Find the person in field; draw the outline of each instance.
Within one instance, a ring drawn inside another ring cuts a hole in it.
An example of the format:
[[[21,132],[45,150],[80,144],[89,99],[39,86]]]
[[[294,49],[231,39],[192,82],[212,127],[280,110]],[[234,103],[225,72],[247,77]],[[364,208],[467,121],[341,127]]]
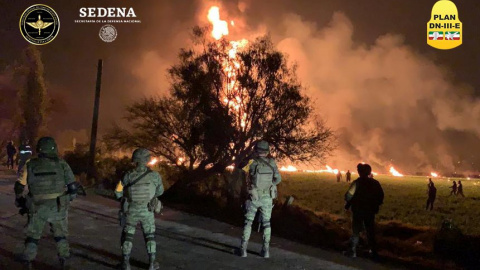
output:
[[[370,249],[370,253],[374,259],[378,256],[375,238],[375,216],[379,211],[379,207],[383,204],[384,194],[382,187],[378,181],[368,176],[371,175],[372,169],[369,164],[363,164],[359,163],[357,167],[359,178],[352,182],[352,183],[345,195],[345,209],[347,212],[350,208],[352,212],[352,228],[353,234],[350,240],[350,247],[344,254],[353,258],[357,255],[356,251],[359,241],[359,234],[365,228]]]
[[[350,182],[351,180],[351,172],[348,170],[347,169],[346,176],[346,182]]]
[[[340,171],[338,171],[337,175],[336,173],[337,181],[338,182],[340,182],[342,178],[342,175]]]
[[[463,192],[463,186],[460,180],[458,182],[457,192],[456,194],[457,196],[460,195],[463,197],[465,197],[464,193]]]
[[[450,196],[452,195],[456,195],[457,193],[457,185],[456,181],[453,181],[453,185],[450,187],[452,190],[450,194]]]
[[[426,209],[427,211],[430,207],[430,210],[434,210],[433,209],[434,202],[436,198],[436,194],[437,190],[431,178],[429,178],[429,182],[427,186],[427,192],[428,196],[427,200]]]

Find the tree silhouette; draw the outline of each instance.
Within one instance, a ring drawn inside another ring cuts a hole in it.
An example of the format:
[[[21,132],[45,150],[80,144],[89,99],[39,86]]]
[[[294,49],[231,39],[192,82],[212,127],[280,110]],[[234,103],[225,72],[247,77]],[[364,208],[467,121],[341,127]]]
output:
[[[278,158],[300,161],[322,160],[332,149],[332,133],[313,112],[312,103],[303,93],[304,89],[296,76],[296,66],[288,67],[285,55],[275,49],[269,37],[265,36],[243,45],[223,39],[216,41],[206,35],[206,29],[196,27],[193,32],[193,47],[188,49],[181,49],[178,63],[169,68],[169,76],[172,82],[170,96],[145,98],[129,106],[125,117],[130,127],[121,127],[116,124],[105,137],[110,147],[117,149],[144,147],[187,172],[191,172],[198,179],[209,174],[223,172],[228,165],[238,165],[251,153],[256,142],[263,139],[271,144],[272,154]]]

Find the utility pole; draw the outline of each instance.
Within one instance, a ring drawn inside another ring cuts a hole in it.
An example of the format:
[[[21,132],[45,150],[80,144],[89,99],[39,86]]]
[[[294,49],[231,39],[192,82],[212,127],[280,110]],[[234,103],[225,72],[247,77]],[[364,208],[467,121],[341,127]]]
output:
[[[96,140],[97,134],[98,123],[99,107],[100,97],[101,85],[102,67],[103,63],[101,59],[98,60],[97,73],[96,88],[95,93],[95,97],[93,115],[91,132],[89,158],[87,168],[87,179],[94,178],[96,176],[95,159]]]

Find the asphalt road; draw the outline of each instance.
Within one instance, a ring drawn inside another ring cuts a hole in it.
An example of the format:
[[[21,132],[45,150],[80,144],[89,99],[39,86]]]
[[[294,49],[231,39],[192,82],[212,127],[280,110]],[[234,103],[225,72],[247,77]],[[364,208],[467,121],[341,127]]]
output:
[[[360,269],[393,269],[390,267],[382,266],[361,258],[351,259],[335,253],[299,244],[273,236],[271,246],[271,259],[265,259],[259,256],[261,235],[257,234],[253,237],[247,258],[241,258],[233,254],[240,241],[241,229],[218,221],[185,213],[167,208],[157,218],[156,234],[158,258],[162,269],[299,269],[351,270]],[[118,202],[92,194],[75,200],[70,207],[69,216],[70,241],[72,256],[69,262],[71,269],[116,269],[121,258],[120,245],[121,229],[117,223]],[[22,269],[21,264],[15,261],[16,255],[22,251],[26,218],[15,214],[17,210],[14,205],[13,185],[15,180],[13,176],[0,175],[0,269]],[[39,245],[39,253],[34,264],[35,269],[54,269],[58,266],[55,243],[47,225]],[[148,261],[142,234],[137,227],[131,261],[133,269],[146,269]]]

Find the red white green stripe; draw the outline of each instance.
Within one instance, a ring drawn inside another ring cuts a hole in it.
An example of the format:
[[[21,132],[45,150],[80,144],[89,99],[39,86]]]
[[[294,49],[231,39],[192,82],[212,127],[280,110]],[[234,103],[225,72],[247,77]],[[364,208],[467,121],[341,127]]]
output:
[[[445,39],[448,40],[459,40],[460,38],[460,34],[459,32],[451,31],[450,32],[446,32],[445,35]]]
[[[429,40],[443,40],[443,31],[431,31],[433,32],[429,32]]]

